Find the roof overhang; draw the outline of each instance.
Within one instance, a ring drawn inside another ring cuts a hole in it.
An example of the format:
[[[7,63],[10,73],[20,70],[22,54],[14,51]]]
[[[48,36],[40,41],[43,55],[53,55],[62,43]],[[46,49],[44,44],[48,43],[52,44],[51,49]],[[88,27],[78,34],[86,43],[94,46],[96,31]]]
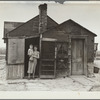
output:
[[[25,38],[23,39],[34,38],[41,36],[38,34],[39,35],[31,36],[22,36],[12,37],[2,38],[5,39],[18,39]]]

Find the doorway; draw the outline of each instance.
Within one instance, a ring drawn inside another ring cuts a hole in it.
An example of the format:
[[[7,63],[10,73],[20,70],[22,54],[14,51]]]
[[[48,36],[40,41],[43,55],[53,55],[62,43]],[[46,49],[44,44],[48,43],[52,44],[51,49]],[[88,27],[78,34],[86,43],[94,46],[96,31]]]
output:
[[[72,75],[83,75],[84,73],[84,39],[72,39]]]
[[[25,58],[24,62],[25,60],[24,67],[24,78],[27,78],[28,74],[27,72],[28,68],[28,64],[29,58],[28,53],[29,45],[32,44],[34,48],[34,45],[36,45],[38,49],[39,52],[39,37],[35,37],[33,38],[29,38],[25,39]],[[39,58],[37,64],[36,68],[35,77],[38,77],[39,75]]]

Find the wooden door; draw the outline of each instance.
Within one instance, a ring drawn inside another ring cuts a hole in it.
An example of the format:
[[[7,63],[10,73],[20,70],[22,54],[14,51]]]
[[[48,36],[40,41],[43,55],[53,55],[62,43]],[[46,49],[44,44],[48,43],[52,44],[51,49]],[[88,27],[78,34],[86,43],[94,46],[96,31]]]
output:
[[[24,57],[25,43],[25,39],[21,38],[17,39],[19,38],[12,38],[14,39],[10,38],[12,39],[8,39],[8,51],[7,52],[8,56],[7,59],[8,57],[7,62],[7,79],[22,79],[24,76]]]
[[[24,64],[24,52],[25,44],[24,46],[25,42],[25,39],[8,39],[8,58],[7,63],[10,64]]]
[[[40,78],[55,78],[55,70],[56,72],[55,65],[55,42],[47,41],[42,41],[41,54],[41,58],[40,71]]]
[[[72,75],[80,75],[84,74],[84,40],[80,39],[73,39],[72,42]]]

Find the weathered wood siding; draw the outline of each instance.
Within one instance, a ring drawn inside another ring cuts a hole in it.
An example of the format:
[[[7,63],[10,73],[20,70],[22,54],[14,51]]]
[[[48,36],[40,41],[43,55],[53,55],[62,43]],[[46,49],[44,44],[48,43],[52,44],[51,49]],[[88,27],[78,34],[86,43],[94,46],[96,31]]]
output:
[[[94,60],[94,36],[91,34],[89,34],[87,38],[87,61],[89,62],[93,62]],[[89,33],[84,30],[84,32],[83,30],[84,34],[88,34]]]
[[[94,58],[94,40],[95,34],[93,34],[89,31],[76,23],[74,21],[70,20],[58,26],[58,28],[64,31],[66,31],[66,34],[69,33],[72,35],[81,35],[79,36],[83,35],[87,35],[88,36],[87,39],[87,61],[89,62],[93,62]]]
[[[39,16],[37,16],[35,17],[23,24],[17,28],[11,31],[8,35],[8,36],[12,37],[25,36],[30,37],[28,36],[33,36],[39,34]],[[50,29],[58,25],[57,23],[48,16],[47,17],[47,29]]]
[[[6,63],[11,64],[23,64],[24,62],[24,55],[25,43],[24,39],[8,39],[8,62]]]
[[[7,65],[7,79],[23,79],[24,75],[24,65],[22,64],[18,65]]]
[[[4,22],[4,36],[2,37],[6,38],[8,32],[9,32],[20,26],[20,25],[24,23],[20,22]],[[5,44],[7,42],[5,38],[4,41]]]

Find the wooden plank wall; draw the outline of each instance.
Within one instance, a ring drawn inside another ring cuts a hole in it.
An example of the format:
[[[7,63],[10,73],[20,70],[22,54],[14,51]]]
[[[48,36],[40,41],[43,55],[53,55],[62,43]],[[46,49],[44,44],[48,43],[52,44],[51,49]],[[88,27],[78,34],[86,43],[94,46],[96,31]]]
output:
[[[72,35],[77,35],[75,36],[80,35],[80,36],[83,35],[88,35],[87,40],[87,62],[93,62],[94,60],[94,37],[96,36],[89,31],[84,28],[81,27],[81,26],[70,20],[65,23],[59,26],[59,28],[66,31],[66,34],[70,33]]]
[[[25,40],[23,39],[18,39],[20,38],[16,39],[8,39],[8,62],[6,63],[11,64],[19,64],[24,63],[24,54],[25,44]]]
[[[24,65],[22,64],[18,65],[7,65],[7,79],[23,79],[24,75]]]

